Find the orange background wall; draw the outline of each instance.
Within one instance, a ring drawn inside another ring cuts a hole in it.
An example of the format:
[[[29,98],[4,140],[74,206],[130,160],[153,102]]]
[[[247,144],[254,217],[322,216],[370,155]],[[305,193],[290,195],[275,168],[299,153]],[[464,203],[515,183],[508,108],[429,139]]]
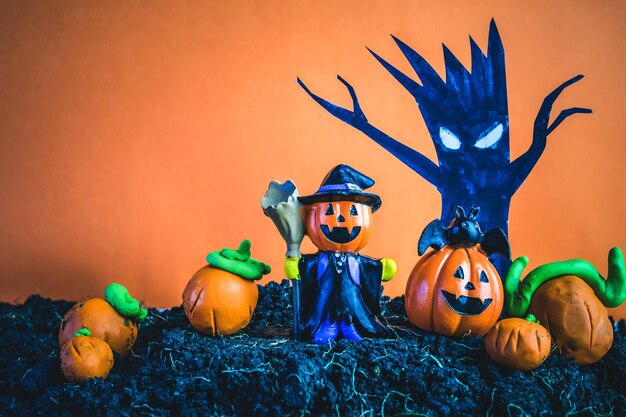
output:
[[[441,212],[439,195],[430,185],[357,131],[328,115],[295,84],[298,75],[317,93],[339,104],[350,105],[349,95],[335,77],[338,72],[355,86],[368,120],[392,136],[434,158],[434,148],[412,97],[366,52],[365,44],[409,74],[411,69],[388,34],[393,33],[421,53],[439,72],[443,71],[442,41],[469,66],[469,33],[486,49],[489,20],[495,16],[506,50],[512,154],[516,157],[529,147],[534,117],[545,94],[577,72],[587,76],[558,99],[554,112],[573,106],[593,107],[594,115],[573,115],[551,135],[543,157],[512,201],[509,233],[514,256],[529,255],[532,267],[554,260],[584,257],[606,274],[606,256],[610,246],[626,247],[624,80],[626,3],[619,1],[502,2],[350,1],[73,2],[21,1],[0,2],[0,299],[14,301],[36,292],[54,298],[79,299],[98,295],[110,280],[125,283],[134,294],[152,306],[178,306],[185,283],[202,264],[208,251],[227,246],[235,248],[243,237],[252,239],[254,257],[270,263],[276,271],[262,281],[281,279],[283,244],[271,221],[262,215],[259,203],[270,179],[294,179],[302,194],[312,193],[328,170],[337,163],[349,163],[378,181],[372,190],[383,197],[383,207],[375,216],[375,231],[364,254],[398,259],[399,275],[385,287],[389,295],[400,295],[416,258],[416,242],[424,226]]]

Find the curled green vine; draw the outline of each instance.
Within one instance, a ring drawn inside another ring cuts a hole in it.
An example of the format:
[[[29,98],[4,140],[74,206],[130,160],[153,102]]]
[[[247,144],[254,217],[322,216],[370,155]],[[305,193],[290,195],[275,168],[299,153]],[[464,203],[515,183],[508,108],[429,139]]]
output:
[[[215,267],[232,273],[249,280],[257,280],[262,278],[264,274],[267,274],[272,271],[270,266],[251,257],[251,244],[249,240],[243,240],[237,250],[227,248],[209,253],[206,258],[208,263]]]
[[[116,283],[113,283],[105,288],[104,295],[105,300],[122,316],[140,323],[146,318],[148,312],[146,309],[142,308],[139,302],[131,296],[126,288],[120,284]]]
[[[605,280],[592,264],[581,259],[553,262],[540,266],[529,272],[523,280],[520,279],[524,269],[528,264],[528,258],[524,256],[517,258],[511,266],[504,282],[505,298],[505,305],[510,316],[523,317],[528,309],[534,292],[544,283],[554,278],[567,275],[573,275],[582,279],[591,287],[598,298],[606,307],[613,308],[622,304],[626,299],[626,271],[623,254],[620,248],[614,247],[609,251],[608,260],[608,275]]]

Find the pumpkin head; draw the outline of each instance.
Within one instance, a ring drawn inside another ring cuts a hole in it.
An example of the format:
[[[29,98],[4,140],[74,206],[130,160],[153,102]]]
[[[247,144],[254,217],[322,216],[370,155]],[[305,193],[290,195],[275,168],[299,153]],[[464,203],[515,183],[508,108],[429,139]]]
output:
[[[455,248],[446,246],[440,250],[429,252],[419,260],[409,277],[405,293],[405,308],[409,321],[419,328],[445,335],[459,337],[469,333],[481,336],[487,333],[496,322],[503,308],[503,291],[501,282],[497,271],[484,254],[475,248]]]
[[[370,237],[372,225],[372,208],[368,205],[352,201],[334,201],[330,202],[320,202],[303,207],[304,213],[306,232],[314,245],[321,250],[356,253],[366,245]]]
[[[490,330],[485,339],[485,348],[490,357],[497,363],[517,370],[524,371],[535,369],[544,362],[550,353],[551,339],[549,331],[537,322],[533,315],[529,315],[526,319],[516,318],[508,318],[499,322]]]
[[[76,382],[80,382],[92,378],[98,378],[105,379],[108,375],[114,363],[113,354],[108,344],[102,340],[92,336],[87,329],[82,329],[76,335],[65,343],[61,351],[61,369],[63,374],[69,381]]]

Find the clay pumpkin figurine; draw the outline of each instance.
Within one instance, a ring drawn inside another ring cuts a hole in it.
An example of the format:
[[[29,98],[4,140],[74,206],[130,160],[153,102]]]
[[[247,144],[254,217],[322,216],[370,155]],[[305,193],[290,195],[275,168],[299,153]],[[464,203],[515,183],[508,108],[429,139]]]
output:
[[[457,206],[455,218],[448,228],[443,228],[439,220],[432,221],[423,232],[418,245],[419,253],[424,253],[429,246],[434,248],[420,259],[409,276],[405,293],[405,308],[409,321],[419,328],[448,336],[459,337],[469,333],[481,336],[487,333],[496,322],[501,313],[504,300],[501,280],[495,268],[486,257],[495,251],[510,258],[509,245],[505,235],[500,229],[494,229],[483,235],[476,220],[480,208],[474,207],[467,216],[464,210]]]
[[[485,348],[490,357],[496,362],[507,367],[522,371],[526,371],[534,369],[541,365],[549,355],[551,347],[551,338],[547,329],[539,324],[533,315],[528,315],[526,319],[516,318],[508,318],[500,321],[490,330],[485,339]]]
[[[75,304],[62,320],[59,332],[59,343],[62,347],[82,328],[90,329],[93,337],[103,340],[116,352],[123,357],[130,351],[136,341],[138,333],[138,323],[142,322],[147,315],[147,310],[142,308],[139,302],[130,296],[126,288],[119,284],[114,283],[107,286],[104,292],[104,299],[94,298]]]
[[[617,307],[623,303],[626,298],[626,273],[622,251],[618,248],[613,248],[609,253],[608,278],[604,279],[592,264],[580,259],[545,264],[528,273],[520,283],[522,271],[528,265],[528,258],[523,256],[514,261],[505,280],[505,296],[508,315],[521,317],[528,313],[532,314],[547,328],[562,354],[570,356],[579,364],[591,364],[601,359],[611,347],[613,340],[613,328],[608,317],[607,307]]]
[[[271,271],[270,266],[251,258],[250,247],[250,241],[244,240],[240,245],[238,250],[226,249],[210,253],[206,258],[209,264],[195,273],[183,292],[183,307],[190,322],[196,330],[209,335],[231,335],[246,327],[253,315],[258,299],[258,291],[255,281],[260,279]]]
[[[94,378],[98,378],[105,379],[108,375],[114,364],[114,360],[112,351],[108,344],[102,340],[92,336],[92,334],[86,327],[77,332],[74,336],[63,345],[61,352],[61,370],[66,379],[73,382],[79,382]]]

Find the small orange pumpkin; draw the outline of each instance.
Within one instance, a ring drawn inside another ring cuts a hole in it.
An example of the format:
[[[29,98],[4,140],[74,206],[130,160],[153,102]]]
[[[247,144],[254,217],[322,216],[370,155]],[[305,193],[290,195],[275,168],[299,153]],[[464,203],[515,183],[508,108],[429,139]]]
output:
[[[114,362],[112,350],[107,343],[102,340],[92,336],[88,329],[81,329],[76,335],[65,343],[61,351],[61,369],[63,374],[69,381],[78,382],[93,378],[98,378],[105,379],[108,375],[113,366]]]
[[[533,315],[529,315],[526,319],[516,318],[508,318],[500,321],[490,330],[485,339],[485,348],[490,357],[499,364],[521,371],[526,371],[534,369],[541,365],[547,358],[550,352],[551,344],[551,337],[547,329],[539,324]]]
[[[255,282],[246,280],[232,273],[207,265],[195,273],[183,292],[183,304],[185,312],[190,322],[196,330],[209,335],[231,335],[246,327],[252,317],[258,301],[258,290]]]
[[[496,322],[503,308],[503,288],[498,274],[495,268],[488,260],[486,255],[476,248],[460,248],[445,246],[440,250],[433,250],[425,254],[418,262],[409,276],[405,293],[405,308],[409,321],[419,328],[444,335],[459,337],[469,333],[481,336],[487,333]]]
[[[111,284],[105,290],[105,300],[100,298],[94,298],[75,304],[62,320],[58,336],[60,346],[64,346],[66,342],[73,338],[76,332],[83,328],[87,328],[91,330],[93,336],[104,341],[116,352],[122,356],[126,356],[135,343],[138,333],[137,322],[142,322],[148,312],[141,308],[136,300],[132,299],[124,287],[119,284]]]
[[[372,211],[371,206],[352,201],[334,201],[314,203],[303,207],[306,231],[313,244],[320,250],[350,253],[355,253],[367,245],[372,229]]]
[[[249,240],[244,240],[238,250],[226,249],[210,253],[206,258],[211,265],[207,265],[196,272],[186,287],[182,296],[184,310],[190,322],[195,329],[203,333],[211,335],[231,335],[244,328],[250,321],[255,310],[258,298],[258,291],[255,281],[271,271],[269,266],[250,258],[250,244]]]

